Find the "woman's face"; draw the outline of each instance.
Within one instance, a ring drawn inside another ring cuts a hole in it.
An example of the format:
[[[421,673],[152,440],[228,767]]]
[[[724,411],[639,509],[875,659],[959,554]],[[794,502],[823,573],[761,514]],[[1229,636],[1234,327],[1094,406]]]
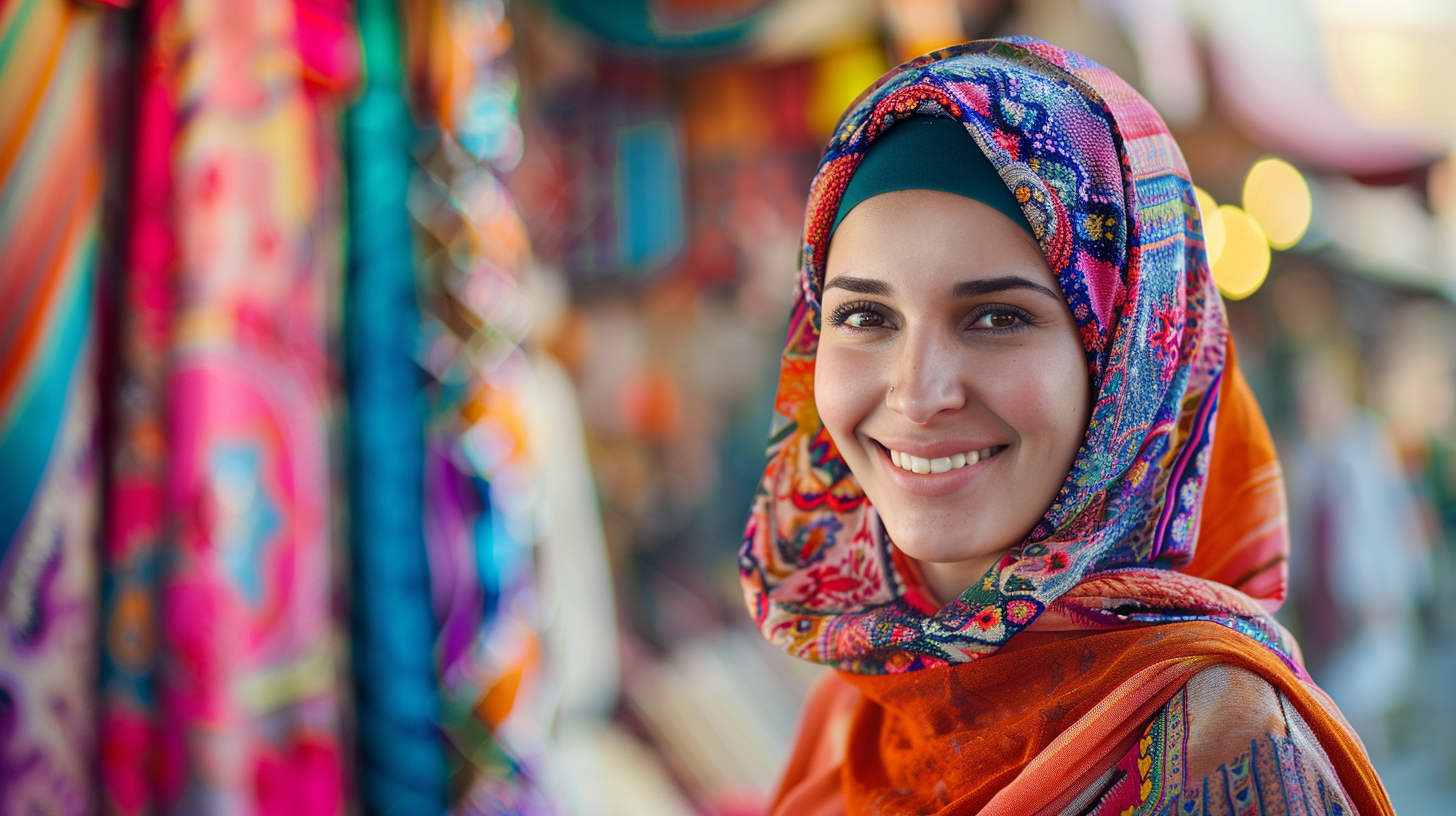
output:
[[[1039,247],[1023,229],[994,208],[964,197],[939,191],[907,190],[878,195],[859,204],[840,223],[829,250],[815,378],[815,402],[823,423],[899,549],[919,561],[929,586],[943,602],[958,596],[1001,556],[1021,542],[1048,509],[1069,471],[1088,425],[1090,397],[1088,369],[1076,324]]]

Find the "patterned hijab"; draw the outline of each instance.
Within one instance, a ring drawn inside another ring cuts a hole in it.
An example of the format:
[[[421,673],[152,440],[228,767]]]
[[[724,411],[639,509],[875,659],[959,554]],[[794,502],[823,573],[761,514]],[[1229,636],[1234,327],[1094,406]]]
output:
[[[1171,621],[1213,620],[1256,638],[1294,665],[1291,645],[1268,614],[1283,599],[1285,536],[1281,478],[1263,419],[1232,362],[1225,312],[1208,267],[1196,197],[1181,154],[1162,120],[1143,98],[1112,72],[1076,54],[1028,37],[970,42],[919,58],[886,75],[846,112],[813,180],[806,219],[800,284],[783,356],[767,464],[740,553],[740,573],[750,610],[767,639],[794,655],[859,673],[896,673],[960,663],[993,653],[1026,628],[1103,627]],[[870,144],[899,121],[914,115],[948,117],[962,123],[1019,202],[1080,327],[1095,402],[1084,441],[1056,499],[1024,542],[954,601],[939,607],[925,589],[914,562],[889,544],[876,514],[816,414],[813,379],[828,236],[846,186]],[[1209,472],[1221,469],[1228,478],[1212,489]]]

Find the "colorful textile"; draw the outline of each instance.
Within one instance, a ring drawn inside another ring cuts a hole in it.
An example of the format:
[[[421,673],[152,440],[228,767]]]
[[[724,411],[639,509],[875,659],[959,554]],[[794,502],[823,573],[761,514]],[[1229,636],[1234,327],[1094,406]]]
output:
[[[1363,813],[1389,813],[1389,804],[1356,736],[1300,666],[1296,645],[1268,614],[1283,600],[1287,543],[1281,478],[1267,427],[1235,363],[1220,299],[1208,272],[1194,191],[1178,150],[1159,117],[1134,91],[1108,70],[1044,42],[1019,38],[969,43],[919,58],[886,76],[844,116],[811,188],[800,289],[783,358],[769,460],[739,558],[748,606],[766,637],[792,655],[836,666],[844,683],[859,693],[837,695],[838,724],[811,710],[774,812],[888,812],[1014,814],[1057,812],[1100,787],[1164,705],[1201,672],[1224,664],[1242,668],[1286,697],[1313,732],[1307,760]],[[941,115],[962,123],[1023,207],[1081,332],[1095,401],[1085,441],[1058,496],[1029,537],[958,598],[940,607],[925,588],[915,565],[885,540],[878,518],[815,414],[813,377],[828,234],[847,182],[871,141],[910,115]]]
[[[747,530],[739,562],[749,607],[766,637],[794,655],[858,672],[900,672],[964,662],[997,650],[1090,574],[1187,565],[1195,551],[1227,344],[1226,320],[1203,251],[1196,199],[1176,145],[1153,109],[1114,74],[1077,55],[1034,40],[978,41],[922,57],[893,72],[846,114],[814,180],[808,211],[801,284],[782,364],[769,462]],[[1016,196],[1068,300],[1084,341],[1095,401],[1086,439],[1057,498],[1016,555],[1004,558],[960,598],[937,610],[878,531],[877,518],[814,412],[813,373],[827,236],[845,186],[868,145],[898,119],[914,114],[947,116],[962,122]],[[1211,586],[1208,608],[1181,608],[1172,618],[1228,621],[1272,648],[1285,650],[1277,624],[1262,614],[1245,614],[1243,600]],[[1166,614],[1155,610],[1124,608],[1125,621]],[[1169,573],[1158,568],[1147,573],[1155,582]]]
[[[136,104],[132,121],[133,141],[126,228],[126,253],[119,276],[117,340],[110,387],[126,397],[113,400],[112,431],[107,453],[107,515],[103,539],[100,757],[99,774],[103,812],[129,815],[153,812],[155,801],[151,774],[155,717],[154,672],[157,656],[157,585],[164,558],[166,454],[164,359],[169,341],[171,284],[177,258],[173,228],[172,151],[178,123],[174,93],[176,55],[168,52],[166,39],[176,6],[173,0],[150,0],[140,5],[140,42],[136,47]]]
[[[529,429],[535,392],[529,363],[519,346],[528,328],[526,301],[518,283],[530,254],[525,229],[501,178],[520,158],[520,130],[514,114],[514,76],[511,64],[511,31],[500,4],[470,0],[433,0],[407,5],[412,97],[423,130],[410,213],[418,221],[424,281],[423,359],[432,374],[425,474],[425,525],[431,590],[439,631],[435,644],[436,673],[440,679],[441,727],[451,750],[449,811],[460,814],[547,814],[557,811],[541,780],[548,710],[540,693],[541,646],[537,627],[533,552],[541,516],[539,477]]]
[[[1006,815],[1034,813],[1180,813],[1207,774],[1189,775],[1202,746],[1189,743],[1189,681],[1214,666],[1232,666],[1250,673],[1282,710],[1276,730],[1258,731],[1218,764],[1234,768],[1250,744],[1275,746],[1286,778],[1278,783],[1284,798],[1275,800],[1275,780],[1265,778],[1261,809],[1234,811],[1258,814],[1301,812],[1295,804],[1328,799],[1360,813],[1391,813],[1384,793],[1360,746],[1323,694],[1295,675],[1279,657],[1226,627],[1202,621],[1114,630],[1023,633],[995,655],[957,667],[895,675],[834,673],[810,697],[798,741],[770,811],[776,815],[897,812]],[[1249,719],[1246,700],[1231,692],[1196,700],[1197,715],[1215,731]],[[1138,771],[1135,785],[1123,784],[1130,769]]]
[[[1282,734],[1267,733],[1249,740],[1248,749],[1200,779],[1189,779],[1190,717],[1216,718],[1230,712],[1213,705],[1199,705],[1185,685],[1155,716],[1120,762],[1106,774],[1107,780],[1088,789],[1088,799],[1071,807],[1090,816],[1173,814],[1204,815],[1245,813],[1256,807],[1267,813],[1346,814],[1352,808],[1337,780],[1327,773],[1317,744],[1308,739],[1308,728],[1282,695],[1277,699],[1283,714]]]
[[[65,0],[13,0],[0,6],[0,463],[0,733],[0,813],[88,814],[94,810],[96,625],[96,555],[97,496],[94,285],[99,197],[102,183],[98,57],[101,50],[97,12]]]
[[[341,654],[336,607],[334,531],[331,516],[329,318],[339,273],[338,180],[327,89],[348,86],[349,76],[328,77],[327,68],[348,67],[349,38],[319,46],[349,29],[326,24],[339,4],[307,3],[311,18],[287,0],[241,4],[219,0],[180,0],[171,34],[177,50],[177,110],[184,112],[172,156],[178,257],[166,386],[168,441],[165,498],[171,539],[161,593],[156,796],[163,811],[333,814],[344,807],[344,765],[338,670]],[[316,53],[335,56],[323,65],[307,59]]]
[[[358,791],[365,814],[444,814],[446,807],[446,760],[439,727],[440,697],[432,650],[426,647],[437,637],[424,532],[425,403],[424,374],[414,358],[420,339],[413,236],[407,206],[415,130],[405,98],[400,27],[394,0],[360,0],[358,16],[366,79],[364,92],[347,115],[350,235],[345,334],[350,426],[350,499],[352,654],[358,737]]]

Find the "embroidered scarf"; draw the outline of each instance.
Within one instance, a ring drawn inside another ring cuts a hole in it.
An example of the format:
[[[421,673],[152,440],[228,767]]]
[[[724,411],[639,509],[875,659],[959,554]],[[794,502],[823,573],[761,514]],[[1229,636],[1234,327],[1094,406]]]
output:
[[[1274,650],[1302,678],[1292,643],[1268,614],[1283,600],[1286,539],[1281,476],[1256,405],[1231,367],[1226,317],[1208,266],[1194,190],[1179,150],[1158,114],[1123,79],[1085,58],[1036,39],[1016,38],[966,43],[918,58],[883,77],[842,118],[813,181],[806,219],[800,284],[783,356],[766,467],[740,553],[740,573],[751,613],[768,639],[795,656],[864,674],[897,673],[966,662],[995,652],[1026,628],[1095,628],[1178,621],[1212,621],[1242,632]],[[950,117],[963,125],[1019,201],[1079,327],[1095,401],[1085,439],[1055,500],[1026,539],[956,600],[939,607],[924,588],[913,562],[889,544],[871,506],[815,413],[814,362],[821,322],[820,301],[830,229],[845,187],[871,142],[912,114]],[[1222,394],[1233,392],[1239,432],[1214,445]],[[1194,543],[1216,529],[1217,546],[1197,555]],[[1210,471],[1217,467],[1237,477],[1210,488]]]

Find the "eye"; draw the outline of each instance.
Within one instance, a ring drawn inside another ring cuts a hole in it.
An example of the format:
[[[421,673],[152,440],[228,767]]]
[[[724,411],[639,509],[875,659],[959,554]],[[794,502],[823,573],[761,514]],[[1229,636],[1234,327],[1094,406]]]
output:
[[[867,302],[856,302],[842,305],[834,310],[830,317],[830,324],[836,326],[843,326],[856,330],[863,330],[883,327],[887,324],[886,318],[877,305]]]
[[[1029,315],[1017,308],[1001,305],[993,305],[986,308],[973,316],[970,328],[978,330],[994,332],[1011,332],[1026,326],[1032,322]]]

